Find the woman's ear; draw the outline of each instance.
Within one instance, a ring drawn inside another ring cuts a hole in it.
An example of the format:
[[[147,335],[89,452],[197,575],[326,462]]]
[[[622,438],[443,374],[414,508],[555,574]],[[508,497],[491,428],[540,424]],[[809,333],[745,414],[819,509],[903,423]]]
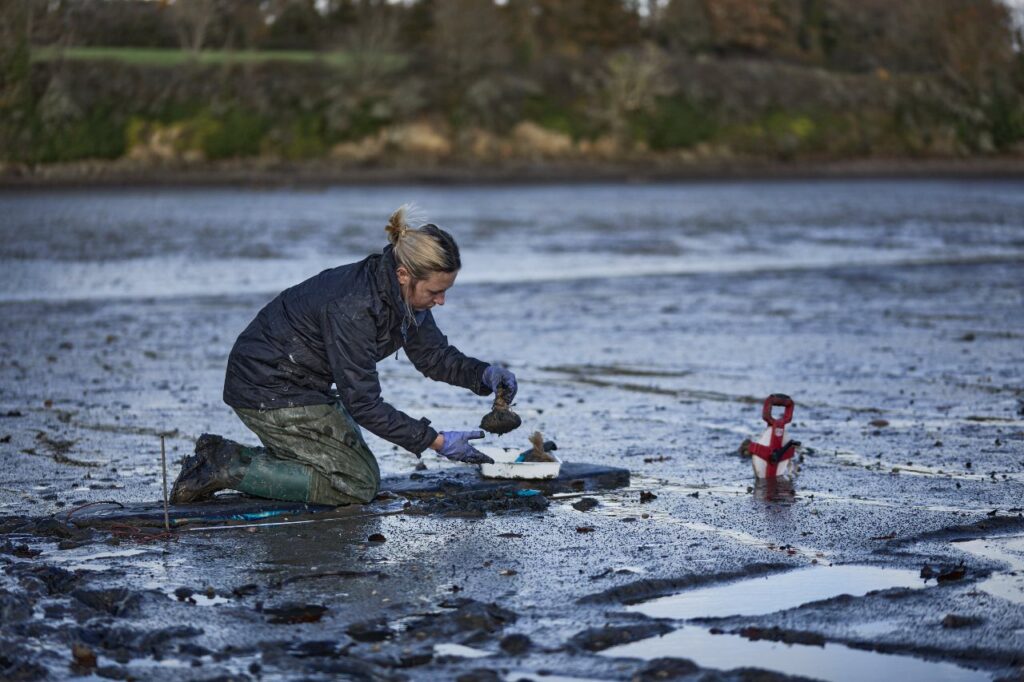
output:
[[[409,285],[412,280],[411,275],[408,270],[404,265],[399,265],[396,269],[396,274],[400,285],[405,286]]]

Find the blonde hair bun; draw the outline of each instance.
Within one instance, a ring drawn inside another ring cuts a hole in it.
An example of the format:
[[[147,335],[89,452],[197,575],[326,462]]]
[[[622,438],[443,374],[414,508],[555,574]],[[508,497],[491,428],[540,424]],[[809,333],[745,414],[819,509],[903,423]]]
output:
[[[415,207],[409,203],[398,208],[391,216],[385,228],[389,241],[393,248],[396,262],[407,269],[415,280],[425,279],[431,272],[457,272],[461,267],[461,261],[458,247],[454,239],[449,233],[433,224],[427,224],[417,228],[411,228],[409,222],[417,219]]]
[[[392,213],[385,229],[388,236],[388,240],[393,246],[398,244],[399,240],[409,231],[408,216],[412,208],[409,204],[404,204]]]

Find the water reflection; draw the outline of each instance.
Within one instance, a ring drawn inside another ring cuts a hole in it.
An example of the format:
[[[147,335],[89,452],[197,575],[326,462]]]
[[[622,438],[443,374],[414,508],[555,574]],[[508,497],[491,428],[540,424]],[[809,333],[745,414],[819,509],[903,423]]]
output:
[[[796,499],[796,490],[794,480],[783,478],[768,478],[766,479],[757,479],[755,484],[753,493],[754,499],[765,502],[791,505],[795,503]]]

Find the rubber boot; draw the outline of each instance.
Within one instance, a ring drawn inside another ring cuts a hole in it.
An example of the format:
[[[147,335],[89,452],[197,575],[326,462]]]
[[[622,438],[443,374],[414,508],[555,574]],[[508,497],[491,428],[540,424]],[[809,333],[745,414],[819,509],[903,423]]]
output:
[[[194,454],[184,458],[181,471],[173,486],[169,501],[175,504],[188,503],[207,499],[220,490],[233,487],[243,479],[248,466],[248,458],[243,458],[242,453],[245,448],[238,444],[213,434],[202,434],[197,441]]]
[[[308,465],[275,457],[263,448],[248,448],[217,435],[203,433],[197,441],[194,455],[184,458],[181,472],[173,486],[170,501],[176,505],[209,499],[218,490],[231,489],[264,498],[302,502],[309,501],[314,470]]]
[[[249,460],[244,476],[239,482],[231,486],[233,489],[258,497],[299,502],[310,502],[314,471],[312,467],[301,463],[276,457],[264,450],[249,450],[242,456]]]

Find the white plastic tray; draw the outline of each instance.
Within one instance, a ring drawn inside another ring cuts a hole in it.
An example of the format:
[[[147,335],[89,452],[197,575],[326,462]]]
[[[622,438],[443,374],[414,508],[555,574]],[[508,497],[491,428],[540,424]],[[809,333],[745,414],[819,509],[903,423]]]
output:
[[[522,450],[508,450],[495,446],[483,446],[476,448],[494,459],[494,464],[481,464],[480,469],[483,476],[489,478],[518,479],[547,479],[557,477],[560,471],[561,461],[554,452],[548,452],[557,460],[553,462],[514,462]]]

